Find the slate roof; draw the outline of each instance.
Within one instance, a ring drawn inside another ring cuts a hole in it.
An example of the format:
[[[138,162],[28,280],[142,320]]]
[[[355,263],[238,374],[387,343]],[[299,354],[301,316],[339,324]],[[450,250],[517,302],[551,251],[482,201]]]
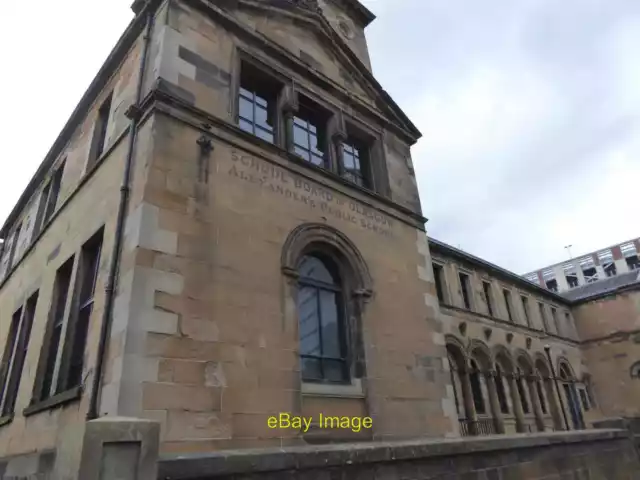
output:
[[[640,271],[631,271],[581,286],[572,289],[561,294],[570,301],[575,302],[609,294],[626,287],[636,284],[640,287]]]

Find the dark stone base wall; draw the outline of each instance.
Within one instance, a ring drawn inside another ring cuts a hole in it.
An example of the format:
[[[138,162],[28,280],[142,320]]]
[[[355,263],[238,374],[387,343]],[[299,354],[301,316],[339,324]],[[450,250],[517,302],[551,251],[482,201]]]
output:
[[[159,465],[159,480],[208,480],[212,479],[235,480],[433,480],[566,480],[628,480],[640,478],[640,463],[638,454],[627,432],[618,430],[593,430],[589,431],[447,440],[428,440],[397,443],[357,444],[313,448],[309,447],[267,450],[221,452],[207,456],[190,456],[162,459]]]

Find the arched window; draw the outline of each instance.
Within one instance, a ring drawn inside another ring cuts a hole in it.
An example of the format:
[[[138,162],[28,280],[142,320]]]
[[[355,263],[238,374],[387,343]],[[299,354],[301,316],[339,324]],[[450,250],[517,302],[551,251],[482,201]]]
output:
[[[542,382],[540,379],[536,379],[538,380],[535,380],[535,387],[538,397],[540,404],[541,410],[543,414],[547,414],[547,408],[545,399],[543,391]]]
[[[349,381],[349,372],[346,355],[347,351],[346,344],[345,303],[340,277],[335,264],[325,257],[313,255],[304,255],[298,264],[299,286],[297,300],[299,319],[299,330],[302,379],[306,381],[342,383]]]
[[[640,378],[640,361],[633,364],[630,369],[630,376],[633,378]]]
[[[474,360],[470,361],[471,369],[469,375],[469,379],[472,392],[473,399],[476,411],[478,414],[482,414],[486,413],[484,401],[480,379],[478,366]]]
[[[507,400],[506,395],[504,384],[504,379],[502,369],[498,363],[496,366],[496,389],[499,403],[501,412],[507,414],[509,413],[509,408]]]
[[[529,408],[529,404],[527,398],[523,383],[523,374],[522,370],[518,367],[518,374],[516,380],[516,384],[520,398],[523,411],[526,415],[530,412]]]

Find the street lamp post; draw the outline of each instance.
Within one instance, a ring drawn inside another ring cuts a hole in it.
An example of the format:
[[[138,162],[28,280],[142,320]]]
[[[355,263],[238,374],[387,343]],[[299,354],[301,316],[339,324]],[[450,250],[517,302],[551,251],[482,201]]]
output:
[[[550,367],[552,376],[554,380],[554,382],[558,396],[563,417],[565,425],[567,432],[569,429],[569,425],[567,417],[565,410],[564,404],[558,381],[553,364],[550,353],[550,347],[547,343],[544,347]]]

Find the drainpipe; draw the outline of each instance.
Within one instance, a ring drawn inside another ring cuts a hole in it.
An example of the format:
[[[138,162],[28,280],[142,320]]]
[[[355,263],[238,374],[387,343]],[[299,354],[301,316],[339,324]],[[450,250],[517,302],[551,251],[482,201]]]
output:
[[[568,432],[569,430],[569,426],[562,396],[557,378],[553,364],[550,354],[550,345],[545,345],[544,347],[548,360],[550,366],[551,372],[559,399],[561,409],[565,425]]]
[[[154,19],[152,10],[147,4],[146,19],[146,24],[143,38],[144,42],[142,55],[140,63],[137,90],[134,104],[130,106],[126,114],[130,119],[130,129],[128,146],[122,182],[120,189],[120,201],[118,207],[116,228],[108,278],[105,290],[106,298],[101,323],[101,328],[96,363],[94,371],[89,409],[87,415],[87,420],[93,420],[99,416],[98,412],[99,394],[103,374],[108,335],[110,331],[122,245],[124,231],[126,211],[128,206],[133,158],[140,117],[140,106],[144,82],[144,72],[149,50]]]

